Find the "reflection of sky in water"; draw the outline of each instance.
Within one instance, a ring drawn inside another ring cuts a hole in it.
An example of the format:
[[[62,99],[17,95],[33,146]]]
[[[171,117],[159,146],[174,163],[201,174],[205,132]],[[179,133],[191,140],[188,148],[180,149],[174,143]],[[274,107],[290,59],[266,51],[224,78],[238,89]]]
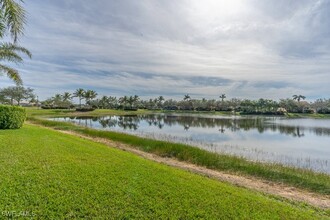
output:
[[[307,128],[330,128],[330,120],[328,119],[312,119],[308,118],[304,119],[287,119],[281,118],[283,119],[277,120],[274,122],[277,124],[291,126],[297,126]]]
[[[140,116],[143,118],[131,117],[127,118],[114,116],[101,118],[103,127],[97,118],[89,119],[64,118],[55,120],[68,120],[95,128],[122,132],[166,140],[196,145],[202,148],[213,151],[234,154],[252,159],[274,162],[278,162],[301,167],[306,167],[324,171],[330,173],[330,120],[324,119],[294,119],[249,117],[249,119],[242,117],[203,117],[199,118],[195,116],[189,117],[173,117],[165,117],[161,115],[155,116]]]

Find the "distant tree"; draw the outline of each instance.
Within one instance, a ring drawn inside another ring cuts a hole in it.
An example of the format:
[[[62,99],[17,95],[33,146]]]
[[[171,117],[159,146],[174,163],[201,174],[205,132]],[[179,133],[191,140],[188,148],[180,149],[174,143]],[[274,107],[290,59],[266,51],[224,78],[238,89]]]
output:
[[[163,96],[159,96],[158,98],[159,102],[163,102],[165,100]]]
[[[156,100],[156,105],[158,109],[161,109],[163,107],[163,103],[165,100],[163,96],[159,96]]]
[[[109,108],[117,108],[118,106],[118,101],[116,97],[110,96],[108,98]]]
[[[305,100],[306,97],[302,95],[293,95],[293,100],[297,100],[299,103],[301,100]]]
[[[81,109],[81,103],[82,99],[86,98],[85,97],[85,93],[86,91],[84,89],[80,88],[76,90],[73,94],[74,97],[78,97],[79,101],[79,105]]]
[[[128,96],[122,96],[124,97],[120,97],[119,100],[118,100],[121,107],[121,108],[125,108],[128,102],[128,98],[129,100]]]
[[[322,99],[318,99],[312,103],[312,107],[314,108],[317,113],[330,113],[330,100]]]
[[[238,109],[241,103],[241,100],[236,98],[232,98],[230,101],[231,108],[232,108],[235,113]]]
[[[190,100],[191,98],[189,94],[188,94],[184,95],[184,96],[183,100],[186,101]]]
[[[87,90],[84,95],[85,100],[86,98],[86,103],[89,104],[90,104],[90,101],[96,98],[98,94],[97,93],[96,91],[92,90]]]
[[[287,110],[287,112],[297,112],[299,111],[299,107],[296,101],[292,99],[288,98],[286,99],[281,99],[279,103],[279,107],[283,108]]]
[[[140,99],[138,95],[134,95],[133,98],[133,106],[136,107],[137,107],[138,103]]]
[[[9,100],[10,100],[10,104],[13,105],[15,100],[17,103],[17,105],[20,105],[23,100],[26,100],[34,98],[34,96],[33,89],[29,88],[25,88],[21,86],[18,86],[14,87],[8,87],[1,90],[0,91],[0,96],[1,96]]]
[[[54,102],[58,103],[63,101],[62,97],[63,98],[64,97],[60,94],[55,94],[53,98],[52,98]]]
[[[72,99],[72,94],[68,92],[64,92],[62,96],[64,102],[65,101],[71,101]]]
[[[218,97],[220,98],[223,103],[225,101],[223,100],[227,97],[225,96],[227,95],[223,94],[220,96]]]
[[[106,96],[102,96],[102,97],[99,101],[99,107],[101,107],[103,109],[109,108],[110,104],[109,103],[109,98]]]

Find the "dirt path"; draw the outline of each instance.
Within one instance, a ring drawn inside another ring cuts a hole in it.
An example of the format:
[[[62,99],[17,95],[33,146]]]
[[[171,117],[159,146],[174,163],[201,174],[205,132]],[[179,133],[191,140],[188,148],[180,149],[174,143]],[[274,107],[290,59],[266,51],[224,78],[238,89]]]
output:
[[[69,131],[65,131],[57,130],[58,131],[67,134],[73,135],[96,142],[104,144],[110,147],[117,148],[126,151],[131,152],[144,158],[150,160],[170,166],[186,170],[195,173],[226,182],[230,183],[234,185],[258,191],[264,193],[282,197],[294,201],[304,202],[313,206],[320,208],[326,209],[330,209],[330,196],[321,195],[309,192],[282,184],[272,182],[252,177],[240,176],[210,169],[192,164],[184,162],[171,158],[166,158],[162,157],[152,154],[141,151],[127,145],[119,142],[115,142],[108,139],[91,137],[73,132]]]

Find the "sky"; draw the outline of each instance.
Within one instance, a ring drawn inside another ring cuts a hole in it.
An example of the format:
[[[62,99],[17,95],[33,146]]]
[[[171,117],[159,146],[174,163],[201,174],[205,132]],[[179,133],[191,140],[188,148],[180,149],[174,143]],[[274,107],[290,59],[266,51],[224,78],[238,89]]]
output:
[[[278,99],[291,97],[295,94],[305,95],[309,100],[320,98],[330,98],[330,12],[330,0],[170,0],[43,0],[34,0],[23,3],[28,14],[24,37],[20,38],[20,44],[30,50],[34,57],[30,60],[26,58],[23,65],[15,66],[21,73],[25,86],[34,88],[40,99],[47,99],[56,93],[73,92],[78,88],[92,89],[103,95],[119,96],[136,94],[143,98],[150,98],[162,95],[166,98],[182,99],[185,93],[194,98],[217,98],[222,94],[226,94],[228,98],[247,98],[251,99],[266,98]],[[0,87],[15,85],[9,79],[1,76]]]

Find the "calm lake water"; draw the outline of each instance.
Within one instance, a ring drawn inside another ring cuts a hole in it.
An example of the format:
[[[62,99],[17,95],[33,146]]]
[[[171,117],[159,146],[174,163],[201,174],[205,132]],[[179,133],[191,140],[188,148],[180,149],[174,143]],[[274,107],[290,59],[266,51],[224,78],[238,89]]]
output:
[[[244,117],[234,116],[230,117],[180,114],[154,114],[152,115],[144,115],[93,117],[68,117],[51,119],[58,121],[68,121],[93,128],[127,133],[145,137],[182,143],[189,144],[214,152],[223,153],[241,156],[253,160],[267,162],[274,162],[292,166],[310,169],[321,172],[330,173],[330,119],[291,119],[279,117]]]

